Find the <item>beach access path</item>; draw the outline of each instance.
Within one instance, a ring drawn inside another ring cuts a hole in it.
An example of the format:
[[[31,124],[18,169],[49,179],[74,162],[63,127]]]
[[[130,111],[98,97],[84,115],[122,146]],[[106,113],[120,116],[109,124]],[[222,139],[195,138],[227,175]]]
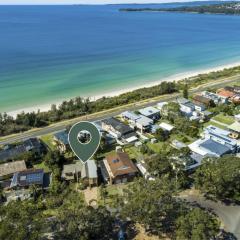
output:
[[[65,129],[67,126],[72,125],[80,121],[95,121],[115,116],[120,114],[121,112],[129,110],[129,111],[133,110],[134,111],[144,107],[156,105],[158,102],[165,101],[174,101],[177,97],[181,96],[181,93],[175,93],[173,94],[163,95],[149,99],[143,100],[136,103],[133,103],[117,107],[107,110],[87,115],[67,120],[65,120],[55,123],[43,128],[32,129],[28,131],[21,133],[5,136],[0,138],[0,145],[8,144],[30,138],[39,137],[43,135],[54,133]],[[226,84],[230,84],[239,81],[240,83],[240,75],[236,75],[228,78],[223,78],[203,84],[189,90],[189,94],[192,94],[212,88],[220,88],[226,86]]]

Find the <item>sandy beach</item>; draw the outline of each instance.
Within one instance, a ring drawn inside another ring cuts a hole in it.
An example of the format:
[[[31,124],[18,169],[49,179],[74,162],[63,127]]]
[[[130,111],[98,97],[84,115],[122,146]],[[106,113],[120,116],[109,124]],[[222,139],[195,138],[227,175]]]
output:
[[[176,82],[184,79],[194,77],[200,74],[207,74],[211,72],[219,71],[225,69],[240,66],[240,62],[236,62],[234,63],[223,65],[221,65],[217,67],[207,69],[196,71],[182,73],[171,76],[170,77],[159,80],[153,81],[150,83],[146,84],[142,84],[138,86],[130,87],[121,90],[115,91],[111,91],[111,93],[104,93],[90,97],[90,100],[93,101],[98,99],[104,96],[107,97],[111,97],[119,95],[123,93],[130,92],[137,89],[147,87],[151,87],[159,84],[164,81],[176,81]],[[19,113],[23,112],[27,113],[28,112],[36,112],[38,111],[45,112],[50,110],[52,104],[56,104],[58,106],[65,100],[70,100],[68,99],[63,99],[47,104],[46,104],[28,107],[7,112],[7,114],[15,118]],[[86,97],[88,96],[84,96],[82,97]]]

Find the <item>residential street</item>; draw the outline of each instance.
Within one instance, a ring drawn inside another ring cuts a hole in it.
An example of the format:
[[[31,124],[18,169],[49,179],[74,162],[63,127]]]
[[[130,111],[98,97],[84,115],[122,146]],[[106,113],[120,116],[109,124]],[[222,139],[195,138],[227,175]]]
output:
[[[217,214],[221,221],[223,225],[222,227],[228,232],[229,232],[233,233],[236,238],[237,236],[237,239],[240,239],[240,206],[234,205],[226,205],[220,202],[216,202],[208,200],[206,200],[203,196],[199,196],[199,194],[196,194],[196,191],[189,190],[191,191],[184,192],[181,196],[181,198],[186,200],[190,202],[194,202],[207,209],[209,209],[213,210],[213,212]]]

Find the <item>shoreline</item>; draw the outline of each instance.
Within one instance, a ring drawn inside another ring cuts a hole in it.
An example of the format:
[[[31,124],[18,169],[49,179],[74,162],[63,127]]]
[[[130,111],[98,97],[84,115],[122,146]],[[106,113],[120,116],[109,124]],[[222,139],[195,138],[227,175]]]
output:
[[[232,63],[210,68],[197,71],[191,71],[183,73],[176,74],[160,80],[153,81],[149,83],[145,84],[142,84],[137,87],[130,87],[120,90],[115,91],[111,91],[111,93],[105,93],[89,97],[91,101],[94,101],[100,98],[105,97],[113,97],[124,93],[133,91],[137,89],[151,87],[155,86],[165,81],[166,82],[172,82],[176,81],[177,82],[187,78],[191,78],[196,77],[200,74],[208,74],[212,72],[220,71],[226,69],[234,68],[235,67],[240,66],[240,62],[234,62],[236,63]],[[36,111],[44,112],[48,111],[51,109],[51,105],[55,104],[58,107],[63,101],[67,101],[73,98],[77,97],[77,96],[66,99],[58,100],[58,101],[35,106],[23,108],[11,111],[6,111],[7,114],[15,118],[18,114],[23,112],[27,113],[32,112],[38,112]]]

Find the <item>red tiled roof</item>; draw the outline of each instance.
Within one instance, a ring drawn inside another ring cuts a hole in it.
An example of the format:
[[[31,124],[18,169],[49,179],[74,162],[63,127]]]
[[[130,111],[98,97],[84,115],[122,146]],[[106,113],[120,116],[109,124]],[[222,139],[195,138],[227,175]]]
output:
[[[128,154],[127,154],[123,152],[119,152],[119,153],[112,154],[107,156],[106,159],[113,175],[114,177],[127,174],[134,173],[138,172],[138,171],[136,167],[132,161],[129,158]]]

